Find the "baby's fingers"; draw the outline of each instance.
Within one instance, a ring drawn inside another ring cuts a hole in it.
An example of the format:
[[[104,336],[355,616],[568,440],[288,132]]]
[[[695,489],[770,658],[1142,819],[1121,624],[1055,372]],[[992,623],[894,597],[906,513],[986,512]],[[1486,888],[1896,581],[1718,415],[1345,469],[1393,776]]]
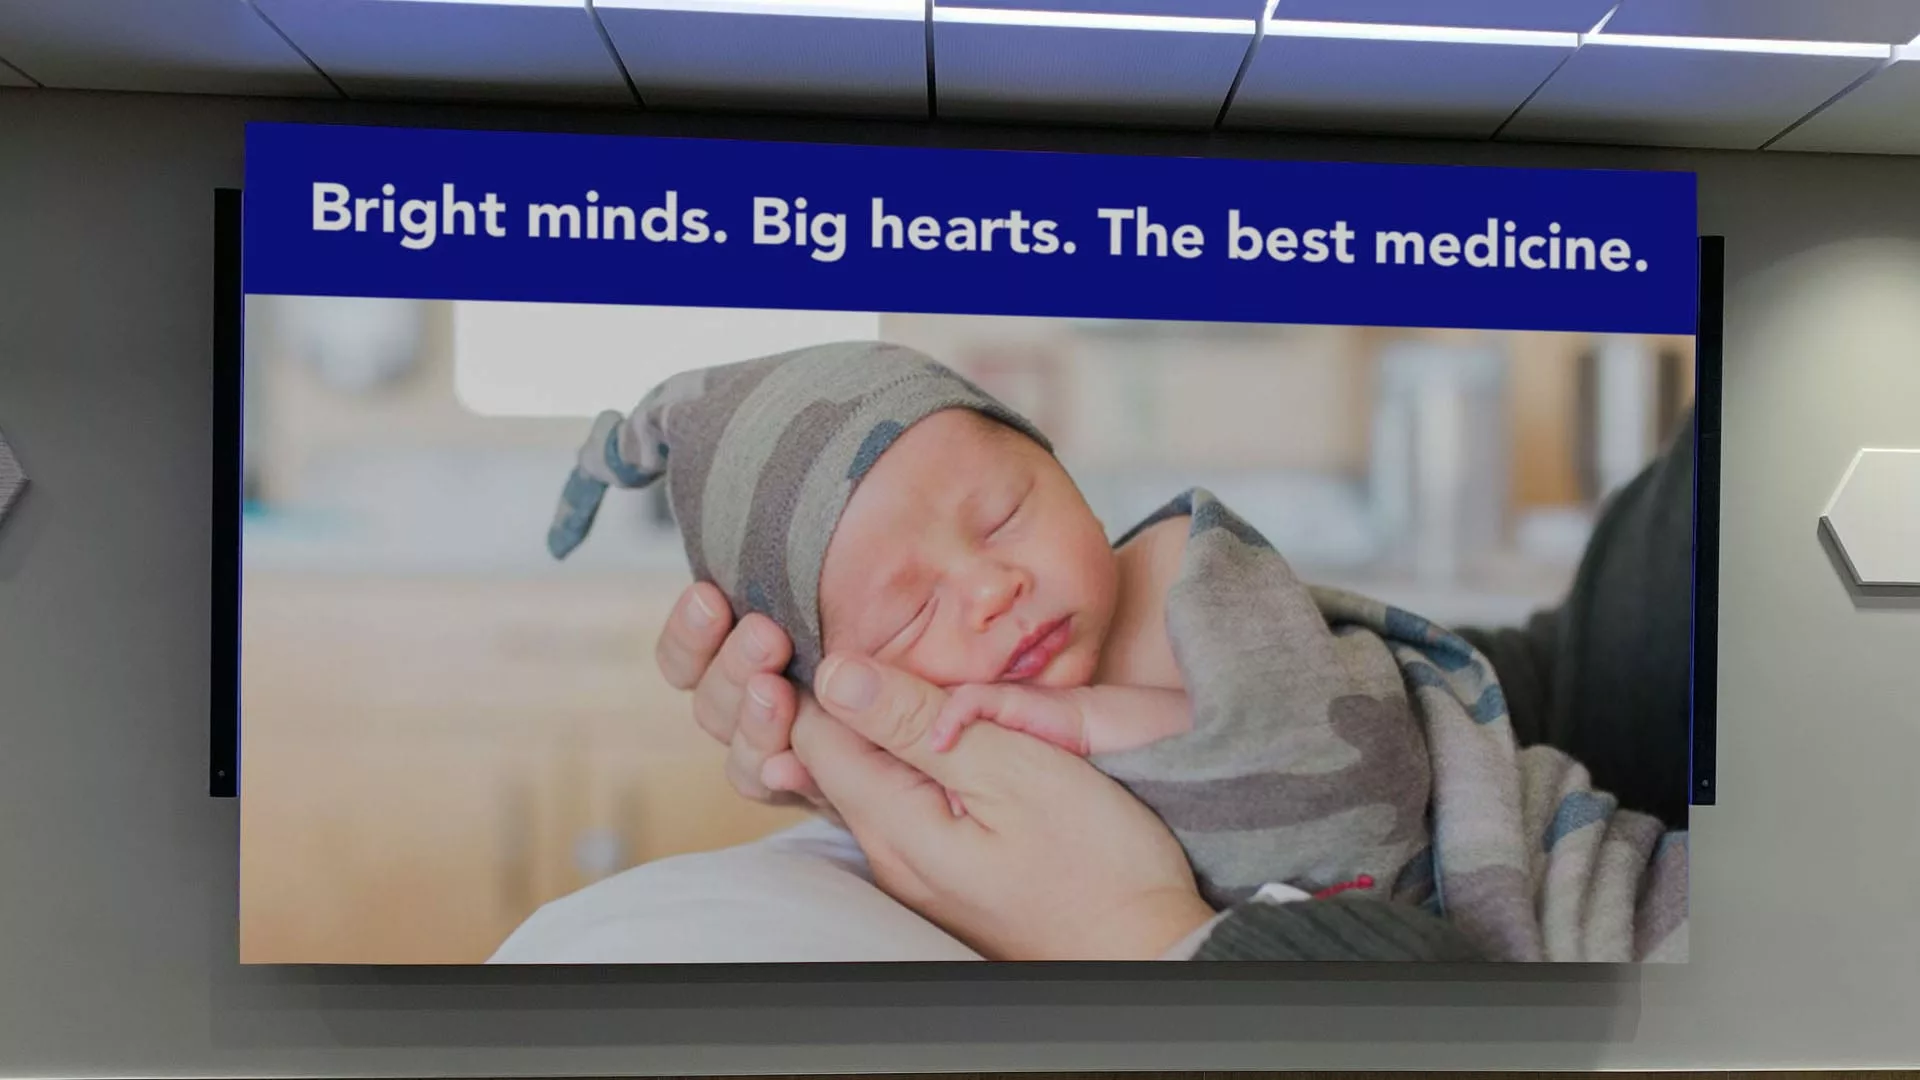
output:
[[[932,725],[928,737],[931,748],[936,752],[946,752],[955,745],[966,726],[978,720],[991,718],[988,695],[982,689],[974,687],[960,687],[953,690]]]
[[[1027,734],[1078,756],[1086,756],[1088,752],[1083,722],[1075,711],[1043,698],[1016,698],[997,711],[993,718],[996,724],[1006,730]]]

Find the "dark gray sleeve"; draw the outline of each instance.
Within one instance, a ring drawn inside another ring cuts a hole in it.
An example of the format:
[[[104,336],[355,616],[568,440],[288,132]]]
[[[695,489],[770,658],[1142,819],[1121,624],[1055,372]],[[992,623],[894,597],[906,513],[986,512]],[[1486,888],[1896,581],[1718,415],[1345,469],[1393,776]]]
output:
[[[1486,955],[1450,924],[1418,907],[1382,900],[1338,898],[1275,903],[1252,900],[1227,910],[1189,960],[1456,962],[1484,961]]]
[[[1573,756],[1590,770],[1596,787],[1614,794],[1626,807],[1656,814],[1673,827],[1684,828],[1689,799],[1694,443],[1694,424],[1691,413],[1667,450],[1610,500],[1600,517],[1568,595],[1559,607],[1534,616],[1524,628],[1460,630],[1491,662],[1501,680],[1521,745],[1549,744]]]

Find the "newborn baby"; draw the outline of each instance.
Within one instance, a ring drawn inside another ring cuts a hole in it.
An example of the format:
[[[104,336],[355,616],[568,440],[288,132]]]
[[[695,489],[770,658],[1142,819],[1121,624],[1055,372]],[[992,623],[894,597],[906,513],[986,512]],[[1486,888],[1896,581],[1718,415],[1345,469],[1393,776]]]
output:
[[[838,343],[674,377],[631,413],[599,416],[566,487],[548,541],[557,558],[581,543],[608,486],[642,487],[663,477],[695,578],[716,583],[735,611],[767,614],[793,638],[789,677],[806,688],[827,651],[868,656],[951,691],[931,738],[947,747],[974,721],[988,720],[1084,754],[1158,813],[1182,843],[1207,898],[1224,906],[1276,882],[1318,895],[1354,889],[1428,908],[1457,922],[1498,959],[1662,958],[1684,949],[1685,849],[1650,819],[1617,811],[1577,764],[1551,750],[1517,751],[1493,672],[1461,639],[1415,616],[1357,596],[1306,587],[1258,533],[1203,490],[1184,493],[1113,544],[1039,430],[955,373],[914,351],[878,343]]]
[[[1041,442],[971,408],[935,412],[898,436],[852,493],[826,550],[819,583],[825,650],[867,656],[953,691],[934,731],[936,747],[950,745],[967,722],[985,718],[1085,755],[1130,749],[1189,729],[1192,715],[1165,627],[1164,597],[1178,571],[1186,536],[1182,521],[1170,518],[1133,535],[1116,548],[1066,472]]]

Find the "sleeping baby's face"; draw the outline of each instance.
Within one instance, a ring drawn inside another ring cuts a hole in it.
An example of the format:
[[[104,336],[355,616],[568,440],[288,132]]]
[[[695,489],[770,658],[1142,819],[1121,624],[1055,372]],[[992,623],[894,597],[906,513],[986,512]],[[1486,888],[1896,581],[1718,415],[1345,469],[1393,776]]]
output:
[[[956,409],[934,414],[909,428],[881,455],[853,493],[827,549],[821,577],[821,610],[825,649],[870,656],[941,686],[1016,680],[1058,689],[1092,681],[1117,602],[1118,566],[1103,528],[1057,460],[1026,436],[972,411]]]

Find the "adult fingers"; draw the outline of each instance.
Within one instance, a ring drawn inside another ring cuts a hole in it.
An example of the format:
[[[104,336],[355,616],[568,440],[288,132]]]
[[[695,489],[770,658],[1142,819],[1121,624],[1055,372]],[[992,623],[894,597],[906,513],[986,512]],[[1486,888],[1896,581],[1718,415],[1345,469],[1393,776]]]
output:
[[[737,738],[731,745],[725,760],[724,771],[729,782],[740,795],[757,802],[773,802],[775,794],[761,780],[761,759],[743,751],[745,743]]]
[[[710,678],[717,668],[730,683],[743,688],[755,674],[778,673],[785,668],[791,656],[791,639],[771,618],[757,612],[744,616],[726,640],[708,673]]]
[[[728,636],[695,688],[694,713],[702,727],[720,741],[731,743],[749,702],[746,693],[747,684],[757,676],[772,674],[784,668],[791,654],[791,645],[786,633],[764,615],[753,613],[740,620]]]
[[[802,711],[793,728],[794,752],[822,793],[871,857],[892,858],[902,850],[925,850],[925,845],[941,843],[941,831],[951,832],[958,824],[949,811],[946,794],[938,783],[824,712]]]
[[[746,678],[735,737],[735,743],[744,741],[748,750],[762,760],[790,749],[790,738],[796,703],[796,694],[792,683],[783,677],[765,672],[757,672]]]
[[[823,708],[853,731],[918,768],[922,764],[919,758],[931,758],[929,739],[948,696],[937,687],[911,674],[858,657],[837,654],[827,657],[815,675],[814,693]]]
[[[788,750],[794,702],[793,687],[783,677],[757,672],[747,680],[740,702],[740,714],[731,734],[726,771],[730,781],[743,796],[760,801],[796,801],[776,797],[776,790],[766,783],[763,767],[769,758]]]
[[[768,751],[760,766],[760,781],[773,792],[791,794],[824,810],[831,810],[830,803],[820,791],[807,769],[793,750],[793,732],[804,709],[823,716],[817,703],[797,690],[787,679],[761,675],[751,683],[756,691],[762,690],[775,701],[774,711],[775,723],[756,735],[757,745]]]
[[[908,673],[858,657],[837,655],[827,658],[816,676],[815,696],[825,710],[855,732],[943,786],[967,794],[998,783],[991,768],[983,768],[980,753],[962,753],[973,740],[941,750],[936,735],[937,723],[948,698],[947,692]],[[989,756],[997,759],[1006,755],[998,746]]]
[[[731,626],[730,610],[720,590],[710,582],[696,582],[683,591],[656,642],[656,663],[669,684],[680,690],[690,690],[700,682],[726,639]]]
[[[830,801],[826,799],[804,764],[793,750],[789,750],[768,758],[762,764],[760,774],[762,784],[775,793],[790,794],[823,810],[831,809]]]

